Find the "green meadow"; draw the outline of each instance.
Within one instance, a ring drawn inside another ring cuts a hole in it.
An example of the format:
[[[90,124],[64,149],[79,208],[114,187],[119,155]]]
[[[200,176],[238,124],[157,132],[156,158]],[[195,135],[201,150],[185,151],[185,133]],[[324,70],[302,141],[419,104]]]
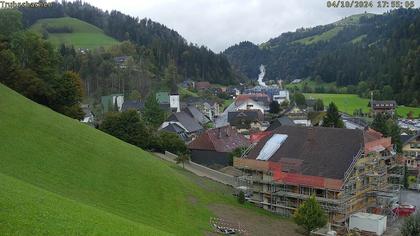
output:
[[[58,46],[62,44],[72,45],[76,48],[91,49],[99,47],[106,47],[117,44],[119,42],[113,38],[106,35],[102,30],[95,26],[83,21],[74,18],[68,17],[64,17],[60,18],[51,18],[38,20],[35,24],[31,26],[29,30],[36,32],[41,34],[44,26],[55,27],[69,27],[74,31],[71,33],[49,33],[48,39],[53,45]]]
[[[221,204],[248,212],[247,214],[270,215],[264,211],[247,205],[243,207],[237,203],[230,190],[222,192],[220,188],[228,188],[217,183],[197,182],[192,175],[187,175],[179,166],[163,161],[143,150],[35,103],[0,84],[0,141],[0,235],[165,235],[169,234],[180,235],[202,235],[212,230],[209,221],[214,214],[208,207],[213,204]]]
[[[369,104],[369,99],[361,98],[355,94],[331,94],[309,93],[304,94],[307,99],[312,98],[317,99],[319,98],[323,100],[325,106],[329,104],[329,103],[334,102],[337,106],[339,110],[345,113],[352,115],[356,109],[362,109],[364,113],[369,111],[368,102]],[[415,118],[420,116],[420,108],[402,106],[398,106],[397,110],[397,114],[402,117],[407,117],[407,115],[411,110]]]

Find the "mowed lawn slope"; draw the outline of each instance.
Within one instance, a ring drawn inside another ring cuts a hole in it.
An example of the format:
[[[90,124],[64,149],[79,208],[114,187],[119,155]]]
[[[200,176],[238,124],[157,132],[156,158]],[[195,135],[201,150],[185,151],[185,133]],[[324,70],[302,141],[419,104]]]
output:
[[[71,27],[74,31],[71,33],[49,33],[48,41],[50,41],[53,45],[58,46],[62,44],[72,45],[76,48],[93,49],[101,46],[105,47],[116,44],[119,42],[113,38],[108,36],[99,28],[86,22],[79,20],[75,18],[67,17],[60,18],[51,18],[38,20],[35,24],[31,26],[29,30],[42,34],[42,26],[46,25],[50,27],[65,27],[63,26]]]
[[[159,160],[138,148],[48,109],[29,100],[10,89],[0,84],[0,180],[0,234],[21,235],[138,235],[153,234],[201,235],[210,229],[209,220],[212,214],[206,206],[211,202],[234,202],[209,191],[205,191],[179,172],[174,166]]]

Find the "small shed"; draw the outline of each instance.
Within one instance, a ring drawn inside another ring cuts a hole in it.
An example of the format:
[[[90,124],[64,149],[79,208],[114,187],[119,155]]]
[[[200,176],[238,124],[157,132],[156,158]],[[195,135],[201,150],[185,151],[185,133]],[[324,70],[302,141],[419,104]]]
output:
[[[376,233],[374,234],[378,235],[382,235],[386,230],[386,228],[387,216],[374,214],[366,213],[362,212],[358,212],[358,213],[353,214],[350,216],[349,223],[349,229],[354,229],[356,228],[360,230]]]

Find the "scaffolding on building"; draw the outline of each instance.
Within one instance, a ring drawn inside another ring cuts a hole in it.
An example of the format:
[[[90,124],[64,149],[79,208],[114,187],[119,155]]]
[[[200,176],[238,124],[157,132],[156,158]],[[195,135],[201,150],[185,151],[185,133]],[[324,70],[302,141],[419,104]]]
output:
[[[244,174],[238,178],[239,182],[252,192],[248,194],[257,194],[261,196],[251,198],[248,200],[270,211],[284,215],[290,215],[299,205],[303,201],[315,194],[316,198],[326,212],[339,215],[334,221],[338,223],[342,223],[346,221],[350,215],[357,211],[368,211],[368,208],[379,208],[383,209],[383,213],[389,215],[393,220],[396,217],[391,209],[392,205],[399,201],[400,181],[394,184],[389,182],[389,177],[401,179],[402,175],[401,169],[397,164],[393,163],[381,166],[378,164],[380,160],[389,160],[392,156],[383,156],[376,158],[369,159],[359,165],[358,161],[363,154],[360,150],[344,175],[344,181],[337,182],[337,180],[314,176],[306,176],[294,173],[282,173],[279,164],[267,161],[263,162],[244,158],[246,154],[235,160],[235,166],[243,171]],[[365,202],[371,198],[376,200],[367,205]],[[261,172],[260,176],[254,173],[249,173],[252,171]],[[287,186],[295,186],[292,190]]]

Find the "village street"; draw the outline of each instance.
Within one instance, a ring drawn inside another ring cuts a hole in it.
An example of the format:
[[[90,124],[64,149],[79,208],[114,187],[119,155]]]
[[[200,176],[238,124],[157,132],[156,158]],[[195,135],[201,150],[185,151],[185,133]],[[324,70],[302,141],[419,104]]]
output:
[[[200,165],[196,164],[192,162],[185,162],[184,164],[184,168],[189,171],[197,175],[197,176],[206,177],[218,182],[228,185],[233,186],[235,185],[235,177],[222,173]],[[167,155],[160,153],[152,153],[156,156],[164,160],[174,163],[176,163],[176,161],[172,158]],[[182,166],[182,163],[177,165]]]

